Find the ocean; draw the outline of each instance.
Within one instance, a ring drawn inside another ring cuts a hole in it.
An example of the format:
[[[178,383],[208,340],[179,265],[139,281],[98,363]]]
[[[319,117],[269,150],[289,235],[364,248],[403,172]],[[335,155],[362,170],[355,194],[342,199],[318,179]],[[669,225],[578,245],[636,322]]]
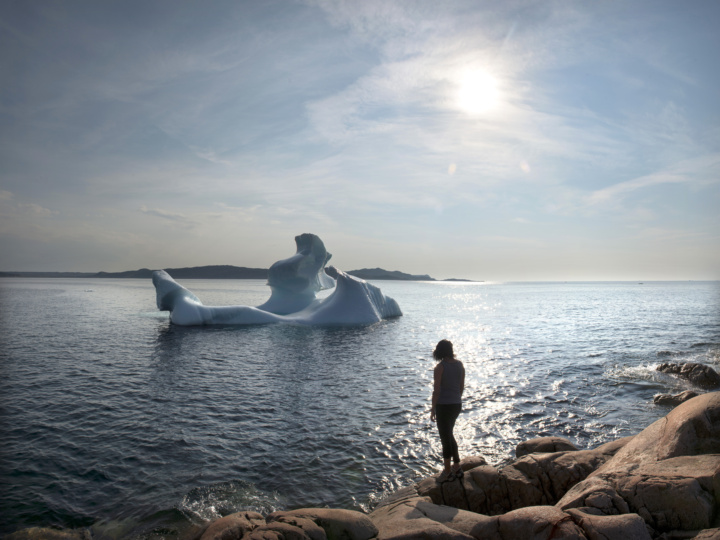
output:
[[[513,459],[515,445],[530,438],[549,435],[565,436],[583,449],[638,432],[670,410],[653,404],[653,395],[691,389],[688,383],[654,370],[660,362],[701,362],[720,370],[720,282],[490,283],[374,281],[401,305],[403,317],[364,327],[332,328],[279,325],[244,327],[176,327],[155,306],[155,292],[150,280],[5,278],[0,279],[0,535],[29,526],[89,527],[97,538],[173,538],[193,524],[241,510],[269,511],[311,506],[324,506],[369,511],[387,494],[441,470],[440,443],[429,415],[434,346],[439,339],[450,339],[467,372],[464,408],[455,430],[462,456],[481,455],[498,467]],[[207,305],[259,305],[269,297],[269,287],[257,280],[180,280]]]

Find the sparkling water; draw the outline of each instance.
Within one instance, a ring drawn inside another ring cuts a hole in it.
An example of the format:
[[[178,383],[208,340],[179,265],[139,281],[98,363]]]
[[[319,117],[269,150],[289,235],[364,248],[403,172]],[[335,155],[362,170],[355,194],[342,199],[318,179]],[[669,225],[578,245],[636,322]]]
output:
[[[0,280],[0,426],[0,535],[27,526],[91,527],[96,537],[169,536],[192,524],[247,508],[261,512],[317,505],[369,511],[384,495],[441,469],[439,440],[429,416],[434,344],[443,337],[451,340],[467,371],[464,407],[455,430],[462,456],[482,454],[490,464],[501,466],[514,457],[514,447],[523,440],[544,435],[564,436],[583,449],[639,431],[670,410],[653,404],[653,395],[692,388],[687,383],[654,370],[660,361],[697,362],[720,367],[720,282],[587,283],[501,283],[373,282],[400,304],[405,316],[363,328],[323,328],[286,325],[194,328],[170,326],[167,314],[156,311],[154,289],[149,280],[7,278]],[[184,280],[183,284],[207,305],[262,304],[270,294],[263,281],[250,280]]]

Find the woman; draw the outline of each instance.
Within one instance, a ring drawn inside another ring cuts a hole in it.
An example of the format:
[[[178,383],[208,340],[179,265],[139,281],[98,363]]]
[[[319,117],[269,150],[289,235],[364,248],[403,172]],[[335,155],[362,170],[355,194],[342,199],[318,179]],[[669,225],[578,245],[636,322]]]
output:
[[[457,443],[453,434],[455,422],[461,410],[462,395],[464,390],[465,371],[462,362],[455,358],[452,343],[447,340],[441,340],[437,345],[433,353],[434,359],[439,361],[434,370],[434,388],[432,396],[431,421],[436,421],[442,445],[444,468],[439,478],[440,482],[455,477],[461,477],[463,473],[461,468]],[[453,463],[451,468],[451,458]]]

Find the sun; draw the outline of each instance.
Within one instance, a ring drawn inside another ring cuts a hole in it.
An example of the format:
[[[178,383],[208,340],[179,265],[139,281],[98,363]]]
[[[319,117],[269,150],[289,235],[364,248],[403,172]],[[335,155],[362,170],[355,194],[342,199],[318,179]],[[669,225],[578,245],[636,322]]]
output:
[[[465,112],[472,115],[477,115],[486,113],[497,107],[499,96],[498,84],[497,79],[486,71],[482,70],[472,70],[464,73],[459,80],[459,85],[456,102],[458,107]]]

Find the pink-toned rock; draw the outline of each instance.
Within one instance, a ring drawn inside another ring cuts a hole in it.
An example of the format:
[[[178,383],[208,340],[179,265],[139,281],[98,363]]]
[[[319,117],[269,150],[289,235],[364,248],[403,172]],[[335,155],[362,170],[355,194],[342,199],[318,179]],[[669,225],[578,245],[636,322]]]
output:
[[[258,531],[261,529],[267,530],[282,531],[287,530],[287,526],[297,529],[310,540],[326,540],[327,536],[324,529],[308,518],[294,516],[281,512],[277,512],[268,516],[267,520],[268,524],[255,530]],[[297,534],[296,530],[293,534]]]
[[[537,506],[523,508],[498,516],[499,534],[498,539],[506,540],[515,539],[540,540],[576,540],[585,538],[582,529],[572,520],[571,516],[552,506]]]
[[[586,537],[591,540],[634,539],[632,540],[651,540],[651,536],[642,518],[636,514],[608,515],[599,515],[585,512],[580,509],[569,509],[568,513],[572,518],[575,523],[581,527]]]
[[[507,488],[507,484],[496,468],[489,466],[483,466],[471,470],[465,475],[466,489],[470,508],[472,511],[493,516],[501,514],[509,510],[510,506]]]
[[[720,491],[714,487],[720,468],[720,455],[702,455],[700,456],[682,456],[668,459],[662,462],[641,465],[624,475],[616,474],[608,478],[618,493],[628,504],[631,509],[641,515],[650,526],[661,531],[674,530],[694,530],[710,528],[715,514],[715,496],[720,495]]]
[[[268,523],[275,521],[289,523],[291,519],[296,518],[306,519],[313,522],[324,530],[329,540],[340,538],[350,540],[369,540],[377,535],[377,528],[366,514],[350,510],[322,508],[306,508],[294,510],[275,512],[266,517]]]
[[[259,513],[253,512],[238,512],[218,519],[211,523],[202,535],[200,540],[240,540],[247,533],[260,526],[265,524],[265,520]]]
[[[541,437],[525,441],[518,444],[515,451],[517,459],[531,453],[550,453],[564,451],[574,451],[578,449],[572,442],[565,438],[559,437]]]
[[[576,509],[566,513],[556,507],[548,506],[527,507],[496,516],[489,516],[435,504],[423,497],[418,497],[376,510],[370,516],[378,527],[378,540],[438,539],[465,540],[472,539],[493,540],[579,540],[592,539],[613,540],[626,539],[649,540],[650,536],[641,518],[633,513],[620,516],[593,516]]]
[[[605,514],[634,512],[641,516],[646,523],[658,532],[677,531],[696,531],[711,527],[718,513],[716,501],[720,501],[720,393],[716,392],[699,396],[678,406],[665,417],[652,424],[635,437],[612,458],[586,479],[573,487],[556,505],[564,510],[582,507],[591,507]]]
[[[275,521],[259,527],[243,536],[241,540],[324,540],[327,538],[323,532],[322,536],[316,537],[312,537],[299,527],[283,522]]]
[[[665,417],[650,425],[638,435],[607,443],[594,449],[547,453],[533,452],[521,457],[500,470],[485,464],[468,470],[463,478],[440,484],[436,478],[425,479],[414,486],[417,494],[428,497],[436,505],[446,505],[483,514],[487,519],[476,520],[473,530],[457,526],[454,530],[477,537],[504,538],[508,532],[500,525],[510,518],[510,527],[523,527],[522,520],[537,520],[541,524],[553,522],[548,516],[541,517],[538,508],[548,508],[556,502],[554,511],[571,515],[575,524],[582,529],[582,538],[646,538],[665,534],[664,538],[688,538],[717,524],[720,519],[720,392],[695,397],[678,406]],[[522,534],[542,534],[544,525],[538,525],[539,529]],[[452,519],[441,520],[444,526],[450,526]],[[528,448],[535,450],[543,447],[531,443]],[[519,509],[527,510],[528,514],[518,513]]]
[[[439,539],[460,540],[473,540],[474,537],[453,527],[452,525],[464,530],[471,529],[476,525],[476,520],[491,519],[481,515],[445,506],[434,505],[426,497],[416,497],[393,504],[383,506],[372,512],[370,516],[378,531],[378,540],[388,540],[421,538],[429,540]]]
[[[720,392],[713,392],[696,397],[672,410],[668,415],[652,424],[636,436],[615,455],[606,465],[609,470],[627,463],[657,462],[672,457],[720,453]]]
[[[506,478],[508,494],[513,508],[518,508],[548,504],[554,504],[574,485],[584,479],[606,461],[610,457],[597,449],[543,454],[530,454],[519,459],[504,468],[500,473]]]
[[[408,499],[414,498],[418,496],[417,490],[414,485],[410,485],[400,489],[397,491],[390,494],[378,502],[376,509],[387,505],[391,505],[399,503]]]
[[[578,450],[549,453],[530,453],[516,460],[501,470],[487,465],[476,467],[466,472],[463,479],[440,483],[436,477],[427,478],[416,484],[416,493],[421,496],[428,496],[435,503],[489,515],[497,515],[523,507],[555,504],[573,485],[582,480],[613,456],[616,452],[633,438],[629,437],[603,445],[593,450]]]
[[[607,442],[595,448],[594,450],[610,457],[614,456],[617,452],[632,440],[635,436],[627,436],[622,438]]]
[[[481,466],[487,465],[485,458],[481,456],[469,456],[461,460],[460,465],[464,472],[475,468]]]

